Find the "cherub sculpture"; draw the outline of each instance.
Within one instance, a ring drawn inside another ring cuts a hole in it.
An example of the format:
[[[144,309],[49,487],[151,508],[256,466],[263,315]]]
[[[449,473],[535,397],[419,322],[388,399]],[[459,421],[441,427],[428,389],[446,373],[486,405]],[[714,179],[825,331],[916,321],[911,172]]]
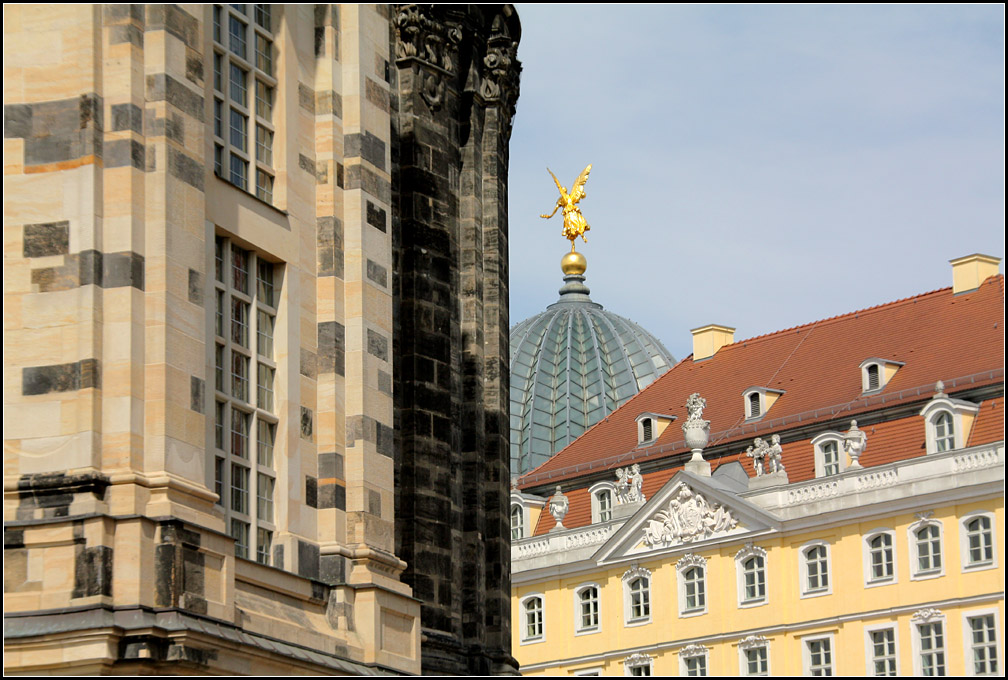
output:
[[[560,194],[552,213],[540,215],[545,219],[553,217],[558,210],[562,210],[564,223],[562,233],[564,237],[570,240],[573,252],[575,239],[580,236],[586,242],[585,232],[591,229],[576,203],[586,197],[584,187],[592,167],[590,163],[582,172],[576,180],[569,195],[565,187],[561,185],[555,175],[547,168],[554,180]]]
[[[780,443],[780,435],[774,434],[771,438],[771,443],[768,450],[767,457],[767,464],[771,473],[783,472],[785,468],[782,461],[782,447]]]
[[[753,445],[749,446],[746,451],[746,455],[753,459],[753,466],[757,477],[764,475],[764,461],[768,447],[765,443],[762,438],[756,438]]]

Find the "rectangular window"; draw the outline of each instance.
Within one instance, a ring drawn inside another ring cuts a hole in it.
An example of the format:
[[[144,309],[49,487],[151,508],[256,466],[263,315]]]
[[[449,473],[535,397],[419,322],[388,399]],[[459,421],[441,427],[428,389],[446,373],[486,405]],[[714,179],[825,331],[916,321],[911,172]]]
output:
[[[685,607],[684,612],[691,612],[705,609],[705,589],[704,570],[699,567],[693,567],[684,572],[683,576],[683,580],[685,600]]]
[[[765,599],[766,590],[765,577],[765,562],[762,556],[757,555],[746,559],[743,563],[744,597],[744,602],[755,602]]]
[[[255,4],[255,23],[267,31],[272,31],[271,24],[271,7],[267,4]]]
[[[968,618],[969,632],[971,639],[971,644],[973,671],[975,675],[999,675],[999,669],[997,655],[997,646],[995,626],[995,618],[993,614]]]
[[[248,492],[249,486],[249,469],[236,463],[232,463],[231,468],[231,510],[243,514],[249,514],[249,496]]]
[[[828,568],[827,551],[825,546],[820,545],[812,547],[805,551],[806,563],[808,592],[813,592],[827,590],[829,586],[828,575]]]
[[[224,266],[225,244],[223,239],[219,237],[215,237],[215,280],[222,283],[224,282]]]
[[[215,292],[215,333],[217,337],[224,337],[224,291],[218,289]]]
[[[247,92],[247,88],[248,72],[241,68],[235,64],[231,64],[230,69],[230,99],[241,106],[248,107]]]
[[[245,348],[249,347],[249,338],[248,329],[250,305],[237,298],[232,298],[231,311],[231,341]]]
[[[249,538],[249,524],[240,520],[231,518],[231,536],[235,541],[235,557],[243,559],[248,559]]]
[[[245,24],[233,15],[229,17],[229,50],[243,59],[247,59],[246,32],[247,28]]]
[[[215,504],[224,505],[224,476],[225,462],[223,458],[219,457],[215,457],[214,480],[215,493],[219,496]]]
[[[256,80],[256,115],[267,122],[272,122],[272,118],[274,95],[274,89],[262,81]]]
[[[763,646],[745,649],[746,670],[746,674],[750,676],[766,676],[768,673],[768,659],[767,648]]]
[[[256,129],[257,145],[257,158],[260,162],[272,166],[272,152],[274,133],[266,128],[258,125]]]
[[[272,532],[260,527],[257,531],[256,561],[262,564],[268,565],[270,561],[269,557],[272,543]]]
[[[248,262],[249,256],[248,252],[235,246],[232,246],[232,286],[238,291],[244,294],[248,295],[248,276],[249,266]]]
[[[222,19],[222,8],[218,5],[213,6],[213,40],[218,43],[221,43],[222,27],[221,29]]]
[[[224,177],[224,151],[223,146],[219,144],[215,144],[214,151],[214,171],[216,176],[220,177]]]
[[[827,476],[840,474],[840,466],[838,446],[834,440],[823,444],[822,448],[824,468],[824,474]]]
[[[249,358],[235,351],[232,351],[232,396],[240,400],[247,402],[249,401],[248,377],[249,365]]]
[[[273,354],[273,335],[275,320],[274,316],[260,309],[257,313],[257,351],[259,355],[268,358],[272,358]]]
[[[894,629],[884,629],[870,632],[872,651],[872,667],[874,676],[896,676],[896,656],[895,633]]]
[[[232,108],[230,111],[230,142],[231,146],[243,152],[247,152],[247,118],[238,110]]]
[[[275,480],[271,477],[258,472],[257,495],[257,514],[259,520],[273,523],[273,496]]]
[[[942,566],[941,557],[941,545],[939,528],[934,525],[929,525],[918,530],[915,535],[918,561],[918,574],[940,571]]]
[[[274,264],[259,258],[257,270],[257,282],[259,302],[275,308],[274,289]]]
[[[831,640],[828,638],[823,639],[813,640],[806,641],[809,662],[808,667],[809,674],[813,676],[832,676]]]
[[[262,420],[258,420],[257,447],[257,463],[262,466],[273,467],[273,455],[276,425]]]
[[[273,76],[272,43],[269,39],[262,35],[256,34],[256,67],[268,76]]]
[[[258,364],[257,389],[257,406],[262,409],[269,411],[273,411],[273,387],[275,371],[271,368],[262,364]]]
[[[219,450],[224,450],[225,434],[225,402],[215,402],[215,447]]]
[[[647,677],[651,676],[651,669],[650,664],[644,664],[640,665],[630,666],[630,675],[633,677]]]
[[[593,586],[582,589],[579,594],[580,606],[580,631],[586,631],[596,629],[599,624],[599,606],[598,589]]]
[[[218,391],[224,392],[224,380],[225,370],[224,347],[218,344],[215,348],[215,386]]]
[[[685,657],[684,662],[687,677],[700,677],[707,676],[706,657],[704,656]]]
[[[248,459],[248,443],[249,423],[250,415],[232,407],[232,429],[231,454],[239,458]]]
[[[248,185],[248,163],[236,155],[232,154],[230,158],[230,176],[229,181],[243,190],[246,190]]]
[[[268,203],[272,203],[273,197],[274,178],[266,172],[257,169],[256,174],[256,196],[261,200]]]
[[[892,580],[894,576],[894,567],[892,543],[892,537],[888,534],[880,534],[869,540],[870,566],[870,581],[885,581]]]
[[[213,62],[213,82],[215,91],[223,93],[224,89],[223,80],[224,58],[222,54],[214,53]]]
[[[925,624],[919,624],[918,628],[920,647],[920,655],[921,673],[925,676],[942,676],[946,675],[945,666],[945,657],[943,633],[943,624],[939,622]]]

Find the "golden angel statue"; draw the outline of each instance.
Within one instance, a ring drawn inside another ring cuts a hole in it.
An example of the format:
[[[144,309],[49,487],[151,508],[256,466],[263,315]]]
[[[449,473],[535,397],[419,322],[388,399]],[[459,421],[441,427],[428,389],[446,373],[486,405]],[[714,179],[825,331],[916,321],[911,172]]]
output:
[[[586,196],[584,187],[592,167],[590,163],[582,172],[576,180],[569,195],[564,185],[563,187],[551,170],[547,169],[553,178],[560,193],[559,197],[552,213],[540,215],[543,219],[548,219],[554,216],[558,210],[562,209],[564,223],[562,233],[564,237],[571,241],[571,250],[574,251],[574,242],[579,235],[586,242],[584,233],[590,229],[577,203]]]

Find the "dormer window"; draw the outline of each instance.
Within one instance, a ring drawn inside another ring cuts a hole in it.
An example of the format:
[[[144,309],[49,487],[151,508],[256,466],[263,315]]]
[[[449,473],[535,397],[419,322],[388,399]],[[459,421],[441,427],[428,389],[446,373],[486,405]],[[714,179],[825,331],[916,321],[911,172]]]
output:
[[[814,449],[814,456],[815,474],[817,478],[841,474],[846,468],[846,455],[843,444],[843,433],[830,431],[820,434],[813,438],[811,442]]]
[[[860,364],[862,376],[862,393],[871,393],[879,391],[883,389],[903,364],[902,362],[875,358],[868,358]]]
[[[589,493],[591,500],[591,505],[592,523],[606,522],[612,519],[613,515],[613,509],[615,498],[615,488],[613,484],[609,482],[600,482],[589,488]]]
[[[638,446],[648,444],[653,442],[659,438],[669,424],[676,419],[676,416],[645,412],[639,415],[636,419],[638,430]]]
[[[919,414],[924,417],[926,432],[926,448],[928,454],[939,453],[965,447],[975,417],[979,409],[977,404],[964,400],[951,398],[944,394],[943,385],[939,382],[934,396]]]
[[[524,511],[521,505],[512,505],[511,510],[511,536],[512,540],[517,540],[524,537]]]
[[[512,541],[530,537],[534,531],[539,516],[547,499],[537,496],[523,493],[513,488],[510,495],[510,525]]]
[[[746,420],[750,421],[757,420],[763,417],[776,401],[783,393],[783,391],[762,387],[757,387],[753,386],[743,392],[745,413]]]

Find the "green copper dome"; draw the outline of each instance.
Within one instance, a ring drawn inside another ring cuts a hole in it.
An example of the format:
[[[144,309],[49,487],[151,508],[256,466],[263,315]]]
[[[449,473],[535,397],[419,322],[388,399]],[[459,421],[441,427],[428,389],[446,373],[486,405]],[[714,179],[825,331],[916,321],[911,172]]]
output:
[[[521,475],[537,467],[673,366],[674,359],[660,341],[635,323],[609,311],[591,300],[582,275],[567,275],[559,300],[544,311],[515,325],[510,332],[511,475]]]

